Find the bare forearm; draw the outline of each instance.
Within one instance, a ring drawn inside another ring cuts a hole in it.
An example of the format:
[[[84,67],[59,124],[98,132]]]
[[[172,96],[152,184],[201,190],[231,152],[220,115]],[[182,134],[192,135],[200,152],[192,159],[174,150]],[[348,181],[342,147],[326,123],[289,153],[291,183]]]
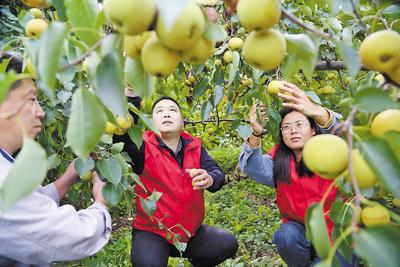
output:
[[[74,171],[73,166],[74,165],[70,164],[65,173],[58,179],[54,182],[55,185],[59,195],[59,198],[62,199],[68,191],[72,185],[74,183],[77,181],[78,177],[77,173]]]

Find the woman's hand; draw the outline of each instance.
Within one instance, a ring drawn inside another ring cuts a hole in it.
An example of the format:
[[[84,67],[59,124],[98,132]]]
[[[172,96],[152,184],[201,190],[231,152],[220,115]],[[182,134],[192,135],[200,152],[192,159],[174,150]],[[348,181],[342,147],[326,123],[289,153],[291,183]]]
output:
[[[266,106],[262,103],[258,104],[257,106],[257,104],[253,105],[250,111],[249,118],[249,120],[253,130],[253,133],[257,135],[261,135],[263,131],[263,125],[265,124],[266,110]],[[257,108],[260,112],[261,126],[260,123],[258,121],[257,116]]]
[[[312,102],[304,92],[295,85],[287,81],[283,81],[284,86],[280,88],[280,93],[277,95],[284,101],[283,106],[287,108],[291,108],[297,111],[302,113],[306,116],[314,119],[320,124],[324,125],[329,119],[330,115],[328,111],[319,105]],[[286,92],[290,94],[290,95],[284,93]]]

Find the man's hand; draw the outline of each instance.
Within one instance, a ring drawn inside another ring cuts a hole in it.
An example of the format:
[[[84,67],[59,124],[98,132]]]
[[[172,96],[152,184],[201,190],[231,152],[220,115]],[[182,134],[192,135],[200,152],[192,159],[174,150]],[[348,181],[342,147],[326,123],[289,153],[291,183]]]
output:
[[[108,206],[108,204],[106,200],[104,198],[102,192],[102,190],[106,183],[100,180],[99,176],[98,175],[94,170],[92,180],[93,188],[92,192],[95,202],[98,202],[103,204],[106,206]]]
[[[193,191],[194,190],[204,190],[212,186],[214,181],[212,177],[210,176],[206,170],[202,169],[186,169],[186,170],[192,178]]]

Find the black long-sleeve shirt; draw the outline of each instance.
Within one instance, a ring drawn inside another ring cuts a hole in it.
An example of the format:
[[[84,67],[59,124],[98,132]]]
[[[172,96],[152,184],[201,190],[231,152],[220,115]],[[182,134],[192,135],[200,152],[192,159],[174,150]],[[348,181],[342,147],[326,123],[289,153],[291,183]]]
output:
[[[128,134],[126,134],[119,136],[114,134],[113,141],[116,142],[124,142],[124,147],[123,151],[127,152],[132,160],[132,167],[134,172],[139,175],[143,172],[144,166],[145,155],[144,142],[139,149],[134,142],[130,138]],[[207,189],[211,192],[215,192],[219,190],[223,185],[225,180],[225,174],[222,169],[218,166],[217,162],[210,157],[206,150],[202,146],[201,151],[200,164],[200,168],[206,170],[213,179],[213,185]],[[160,137],[157,136],[157,139],[161,148],[165,148],[174,158],[179,164],[182,168],[183,163],[185,147],[191,141],[181,137],[180,144],[176,152],[172,151],[163,141]],[[140,107],[140,97],[128,97],[128,101],[134,104],[136,107]],[[137,123],[137,115],[131,112],[135,123]]]

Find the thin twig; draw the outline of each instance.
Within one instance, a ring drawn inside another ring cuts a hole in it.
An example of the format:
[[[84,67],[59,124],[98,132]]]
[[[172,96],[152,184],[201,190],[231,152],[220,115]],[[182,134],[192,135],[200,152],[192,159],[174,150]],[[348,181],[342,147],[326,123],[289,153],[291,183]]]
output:
[[[356,6],[353,0],[349,0],[352,6],[354,14],[356,15],[356,17],[358,20],[364,31],[367,36],[368,34],[368,29],[364,23],[363,23],[359,14],[356,9]]]
[[[325,39],[332,40],[333,38],[333,36],[331,34],[320,31],[313,27],[304,23],[298,18],[292,14],[283,9],[282,8],[282,12],[283,16],[289,19],[294,22],[294,23],[311,32],[312,32]]]
[[[82,56],[75,60],[70,63],[67,64],[61,67],[59,71],[63,71],[82,62],[94,51],[100,46],[104,38],[103,38],[98,41],[83,54]]]
[[[238,119],[216,119],[218,120],[213,120],[197,121],[189,121],[185,120],[184,123],[186,125],[190,124],[193,125],[201,123],[202,124],[212,123],[221,122],[231,122],[238,121],[248,123],[248,121],[244,119],[236,120]]]

